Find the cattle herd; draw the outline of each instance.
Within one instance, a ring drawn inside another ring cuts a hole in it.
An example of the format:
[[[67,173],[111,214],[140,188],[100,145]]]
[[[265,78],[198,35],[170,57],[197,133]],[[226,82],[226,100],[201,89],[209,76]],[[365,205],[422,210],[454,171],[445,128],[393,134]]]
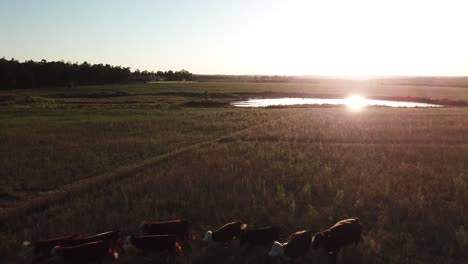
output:
[[[190,254],[192,242],[198,241],[190,235],[188,222],[183,220],[171,220],[173,221],[157,222],[145,221],[139,226],[142,236],[128,236],[122,240],[118,231],[111,231],[91,236],[72,235],[33,242],[24,241],[21,252],[21,256],[30,260],[34,263],[40,263],[54,261],[61,263],[100,263],[107,261],[113,263],[119,261],[120,256],[131,256],[137,254],[145,256],[155,254],[160,257],[172,257]],[[310,247],[314,249],[324,249],[332,262],[336,262],[338,253],[342,247],[352,244],[357,244],[361,238],[362,226],[358,218],[339,221],[329,229],[313,234],[311,230],[294,231],[284,243],[279,242],[279,231],[277,227],[273,226],[254,229],[240,222],[230,222],[213,231],[207,231],[201,242],[206,245],[213,244],[226,246],[235,239],[239,240],[240,246],[248,252],[258,246],[272,246],[267,255],[272,259],[278,259],[289,262],[293,262],[297,259],[306,255]]]

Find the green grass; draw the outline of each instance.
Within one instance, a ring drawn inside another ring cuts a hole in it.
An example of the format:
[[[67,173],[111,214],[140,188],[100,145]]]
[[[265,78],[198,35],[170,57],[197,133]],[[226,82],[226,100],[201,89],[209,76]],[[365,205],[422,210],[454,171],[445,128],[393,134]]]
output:
[[[468,259],[468,232],[466,206],[468,198],[468,108],[414,109],[370,108],[359,112],[350,112],[344,107],[312,108],[238,109],[230,107],[185,107],[187,102],[203,102],[202,92],[208,90],[214,101],[225,102],[238,98],[241,93],[271,92],[325,94],[344,94],[345,86],[316,87],[312,84],[216,83],[158,83],[113,86],[7,92],[0,96],[8,97],[0,109],[0,179],[3,193],[25,200],[43,191],[65,188],[70,194],[54,200],[55,192],[50,194],[51,202],[28,211],[27,215],[13,215],[5,220],[0,239],[9,242],[1,244],[0,251],[10,259],[22,240],[43,238],[66,233],[90,233],[119,228],[125,234],[134,233],[140,221],[146,219],[186,218],[193,222],[193,231],[200,235],[207,229],[237,219],[258,226],[272,224],[280,225],[283,240],[291,232],[304,228],[318,231],[345,217],[360,217],[365,229],[363,242],[356,248],[343,251],[342,263],[462,263]],[[466,88],[434,87],[380,87],[361,93],[369,95],[418,96],[467,100]],[[133,164],[141,169],[109,181],[97,181],[102,175]],[[323,253],[312,251],[306,259],[316,264],[324,261]],[[183,147],[223,137],[219,140],[187,149]],[[150,160],[167,153],[174,153],[161,160]],[[247,260],[234,258],[233,264]],[[140,161],[152,161],[142,167]],[[91,184],[80,182],[84,179],[90,179]]]
[[[11,192],[42,191],[55,188],[70,182],[102,173],[121,165],[163,154],[180,147],[212,139],[245,128],[266,117],[266,111],[258,111],[254,114],[228,109],[213,111],[202,109],[176,110],[120,110],[68,110],[60,111],[52,110],[36,112],[22,113],[20,117],[6,118],[4,113],[0,131],[0,138],[5,151],[1,151],[0,176],[1,186]]]

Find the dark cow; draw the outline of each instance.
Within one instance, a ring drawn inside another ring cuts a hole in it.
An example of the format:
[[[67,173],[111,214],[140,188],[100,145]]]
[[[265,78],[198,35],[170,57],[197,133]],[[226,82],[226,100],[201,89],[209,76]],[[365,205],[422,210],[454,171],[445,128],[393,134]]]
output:
[[[282,244],[276,241],[273,245],[269,255],[275,257],[284,257],[289,258],[293,260],[299,257],[305,256],[310,248],[312,237],[312,232],[309,230],[302,230],[304,231],[299,231],[292,234],[288,239],[286,243]]]
[[[245,223],[243,226],[241,222],[231,222],[226,224],[214,231],[207,231],[203,240],[209,242],[214,241],[212,242],[224,243],[234,239],[240,237],[241,231],[242,230],[246,228],[246,227]]]
[[[187,240],[189,232],[188,231],[188,222],[184,220],[172,220],[170,221],[159,222],[149,221],[143,221],[139,227],[142,232],[147,235],[176,235],[179,240]]]
[[[338,254],[339,250],[343,247],[352,244],[356,244],[360,241],[362,230],[362,226],[358,218],[353,219],[349,219],[343,220],[338,222],[330,228],[324,231],[319,232],[315,234],[312,240],[312,247],[316,249],[321,248],[325,249],[329,254]]]
[[[179,248],[178,246],[177,239],[176,235],[151,235],[147,236],[142,236],[138,237],[132,236],[128,236],[123,247],[127,253],[131,253],[139,250],[144,254],[156,252],[159,253],[163,252],[168,253],[172,255],[176,253]]]
[[[58,237],[32,243],[28,241],[25,241],[22,246],[22,249],[20,255],[26,258],[32,258],[32,262],[34,263],[42,261],[48,258],[52,257],[51,252],[53,248],[61,243],[73,239],[78,235],[70,235],[68,236]]]
[[[278,228],[273,226],[268,226],[270,227],[265,227],[263,228],[246,230],[240,233],[240,244],[243,245],[248,245],[249,248],[253,247],[257,245],[263,245],[273,243],[273,242],[278,240],[279,238],[279,233]]]
[[[107,231],[109,232],[105,232],[90,236],[84,237],[76,237],[72,239],[64,241],[59,243],[61,246],[68,247],[76,246],[93,242],[103,241],[106,245],[108,247],[115,250],[118,245],[119,235],[119,231]]]
[[[52,255],[58,257],[65,263],[77,264],[92,263],[101,263],[106,258],[112,259],[114,257],[104,241],[98,241],[75,246],[68,247],[62,246],[58,246],[54,247],[52,251]]]

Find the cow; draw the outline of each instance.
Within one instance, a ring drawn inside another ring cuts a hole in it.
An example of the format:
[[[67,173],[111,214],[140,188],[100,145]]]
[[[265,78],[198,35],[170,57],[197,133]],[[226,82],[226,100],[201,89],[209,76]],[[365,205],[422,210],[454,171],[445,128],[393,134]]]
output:
[[[149,253],[167,253],[170,255],[175,255],[180,248],[178,243],[176,235],[150,235],[148,236],[138,236],[140,237],[132,236],[128,236],[125,241],[123,247],[126,253],[131,255],[133,253],[140,251],[145,255]]]
[[[83,237],[79,236],[75,237],[71,239],[60,242],[59,245],[67,247],[76,246],[89,243],[92,242],[102,241],[110,248],[114,249],[117,247],[118,243],[119,235],[119,231],[107,231],[109,232],[105,232],[90,236]]]
[[[293,260],[293,261],[299,257],[305,256],[310,248],[312,237],[312,232],[309,230],[304,230],[302,231],[298,231],[290,235],[286,243],[282,243],[275,241],[270,252],[268,254],[269,256],[276,257],[280,257]]]
[[[240,237],[241,231],[242,230],[246,229],[247,225],[243,224],[240,222],[230,222],[218,228],[217,230],[213,231],[207,231],[204,238],[203,237],[203,241],[209,242],[213,242],[224,243],[234,239]]]
[[[52,257],[51,250],[60,243],[70,240],[78,236],[76,235],[70,235],[61,237],[46,239],[48,240],[37,241],[33,243],[29,241],[23,242],[22,249],[20,255],[25,258],[32,258],[32,263],[40,262],[49,258]]]
[[[59,245],[54,247],[51,252],[53,256],[57,257],[65,263],[75,264],[94,263],[101,263],[107,258],[113,260],[114,256],[109,248],[104,241],[98,241],[96,242],[92,242],[76,246],[72,246],[68,247]]]
[[[361,237],[362,230],[362,226],[359,219],[355,218],[356,219],[349,219],[343,220],[338,222],[327,230],[318,232],[313,236],[312,241],[312,248],[317,249],[322,248],[326,250],[327,253],[336,255],[340,250],[343,247],[354,243],[356,245],[360,241]]]
[[[246,245],[249,249],[258,245],[267,245],[273,243],[279,239],[279,233],[278,228],[273,226],[268,226],[270,227],[266,227],[255,229],[245,230],[241,232],[240,237],[240,246]]]
[[[170,221],[161,222],[149,221],[143,221],[140,225],[139,229],[146,235],[176,235],[180,243],[185,240],[188,239],[189,235],[188,228],[188,222],[184,220],[172,220]]]

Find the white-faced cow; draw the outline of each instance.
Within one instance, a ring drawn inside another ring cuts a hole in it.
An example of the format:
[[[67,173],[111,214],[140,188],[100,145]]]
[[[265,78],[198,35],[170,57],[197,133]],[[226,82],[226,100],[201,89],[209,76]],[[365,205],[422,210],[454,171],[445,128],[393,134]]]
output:
[[[203,241],[210,242],[224,243],[234,239],[240,237],[241,231],[242,230],[246,228],[246,227],[245,223],[244,225],[240,222],[230,222],[220,227],[214,231],[207,231],[204,238],[203,237]]]
[[[332,258],[335,263],[337,256],[342,247],[352,244],[356,244],[360,241],[361,237],[362,230],[362,226],[358,218],[354,219],[349,219],[343,220],[338,222],[327,230],[318,232],[313,236],[312,243],[312,247],[316,249],[323,248]]]
[[[102,263],[106,259],[113,260],[114,256],[112,252],[109,248],[104,241],[99,241],[68,247],[59,245],[53,248],[51,252],[53,256],[57,257],[65,263],[75,264],[96,263]]]
[[[342,247],[352,244],[356,244],[360,241],[361,237],[362,230],[362,226],[358,218],[353,219],[349,219],[343,220],[338,222],[327,230],[318,232],[313,236],[312,243],[312,248],[324,248],[327,252],[332,253],[337,253],[340,249]]]
[[[306,255],[310,247],[312,238],[312,232],[309,230],[299,231],[294,233],[289,237],[285,243],[281,243],[276,241],[273,245],[271,250],[268,255],[275,257],[282,257],[282,258],[294,260],[298,258]]]
[[[78,236],[76,235],[68,235],[68,236],[46,239],[48,240],[37,241],[33,243],[29,241],[24,241],[22,247],[20,255],[25,258],[31,258],[33,263],[41,262],[51,257],[51,250],[60,243],[70,240]]]

